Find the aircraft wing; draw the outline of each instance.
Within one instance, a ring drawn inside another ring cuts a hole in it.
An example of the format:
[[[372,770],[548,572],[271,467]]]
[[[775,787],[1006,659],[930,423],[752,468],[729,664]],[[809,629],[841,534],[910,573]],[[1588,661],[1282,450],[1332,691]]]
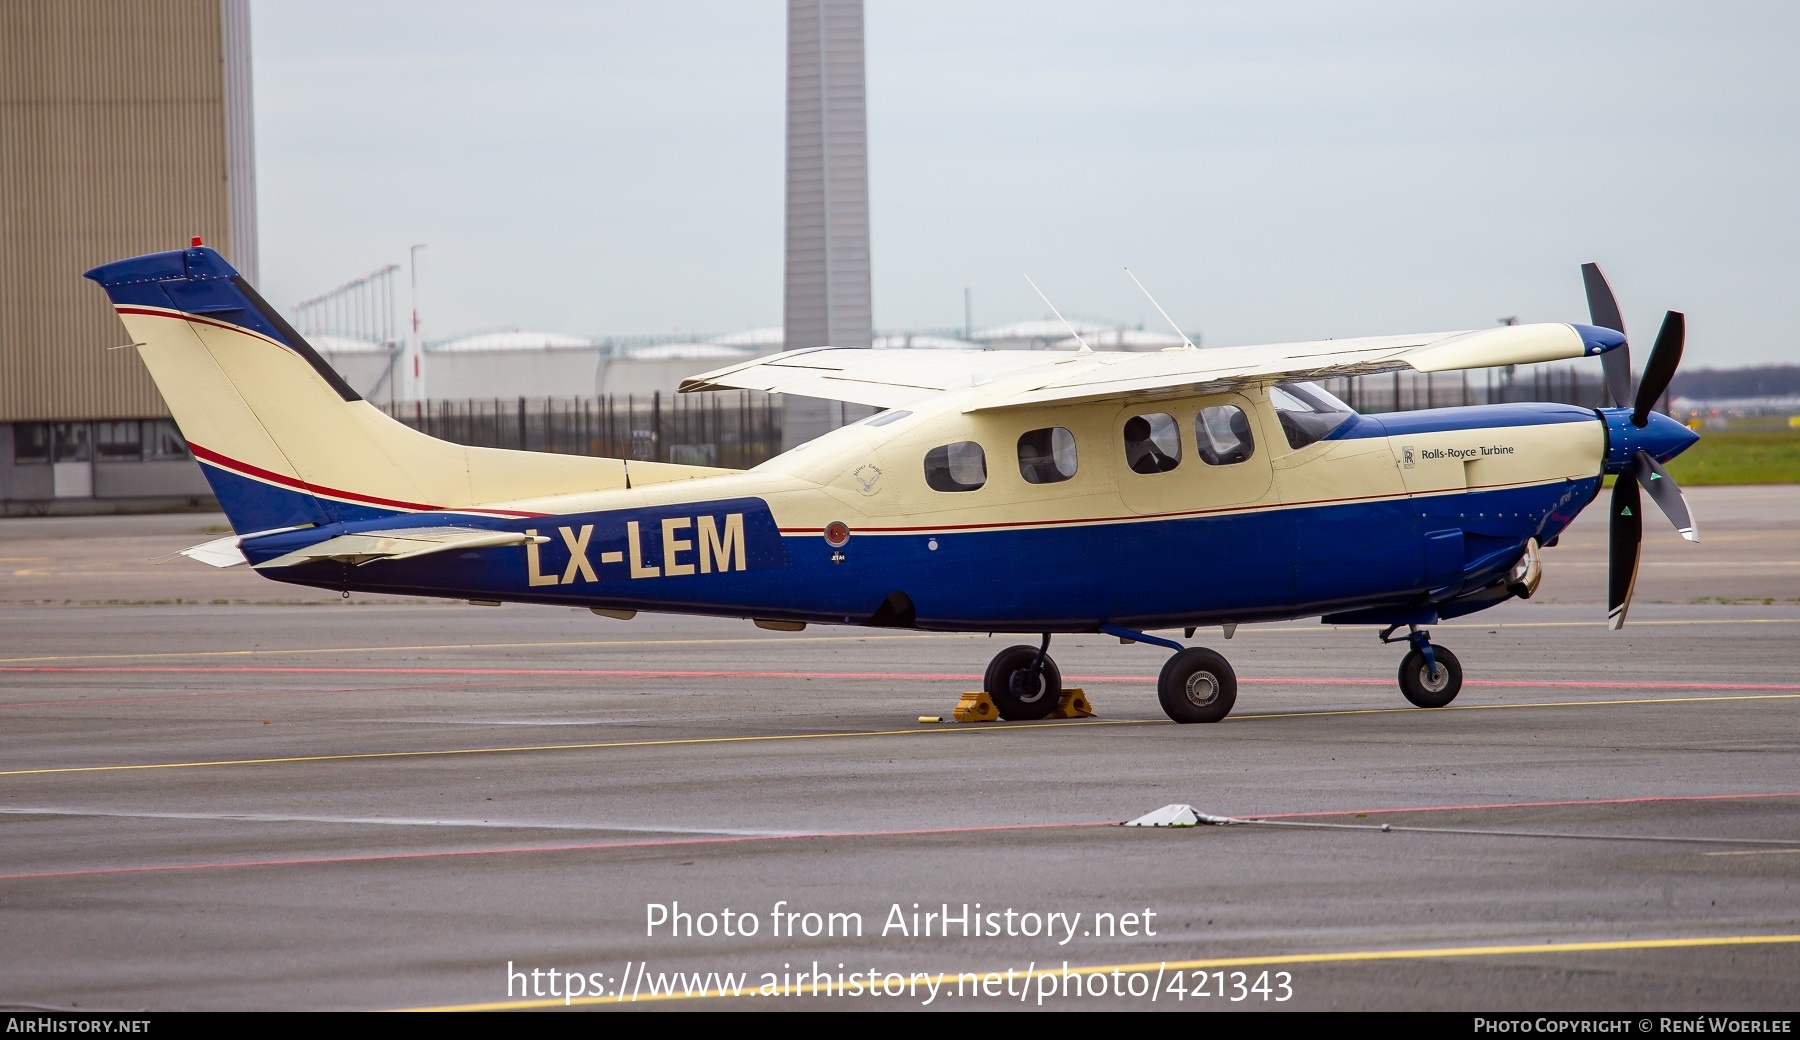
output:
[[[936,393],[979,385],[1028,369],[1073,360],[1077,355],[1040,351],[900,350],[859,348],[821,347],[789,351],[685,379],[678,390],[685,393],[727,389],[748,389],[829,399],[886,408],[899,406]]]
[[[1480,330],[1195,350],[1069,353],[1037,351],[881,350],[830,347],[784,353],[684,380],[681,392],[734,388],[798,394],[893,408],[932,394],[992,384],[992,390],[974,399],[967,412],[1108,398],[1159,397],[1289,381],[1410,369],[1423,373],[1572,359],[1601,353],[1622,342],[1585,327],[1546,323]]]
[[[337,536],[256,565],[257,569],[281,568],[318,560],[330,560],[359,565],[382,559],[404,559],[443,551],[532,543],[545,544],[550,538],[515,532],[483,530],[457,527],[420,527],[371,531]]]

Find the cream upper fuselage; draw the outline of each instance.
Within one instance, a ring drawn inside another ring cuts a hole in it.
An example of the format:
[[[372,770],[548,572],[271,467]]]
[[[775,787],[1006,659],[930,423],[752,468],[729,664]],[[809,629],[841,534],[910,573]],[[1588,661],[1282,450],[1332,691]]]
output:
[[[490,563],[465,574],[449,560],[383,563],[352,575],[352,588],[478,595],[634,609],[661,609],[804,621],[895,624],[962,630],[1091,630],[1100,624],[1155,626],[1258,620],[1453,597],[1499,579],[1533,537],[1550,540],[1596,492],[1606,436],[1595,412],[1554,404],[1409,412],[1398,435],[1372,417],[1347,417],[1329,436],[1294,448],[1265,386],[1220,393],[967,411],[986,388],[938,393],[818,438],[747,472],[507,503],[507,509],[539,515],[507,524],[551,537],[541,548],[490,550],[484,556],[513,560],[516,583]],[[978,482],[964,447],[958,491],[931,487],[926,463],[934,448],[979,444],[985,472]],[[1198,420],[1208,408],[1216,421],[1240,410],[1250,450],[1223,454]],[[1144,424],[1159,430],[1161,463],[1131,465]],[[720,538],[735,514],[745,543],[741,574]],[[1448,561],[1442,535],[1460,531]],[[1060,459],[1040,457],[1051,443],[1062,448]]]

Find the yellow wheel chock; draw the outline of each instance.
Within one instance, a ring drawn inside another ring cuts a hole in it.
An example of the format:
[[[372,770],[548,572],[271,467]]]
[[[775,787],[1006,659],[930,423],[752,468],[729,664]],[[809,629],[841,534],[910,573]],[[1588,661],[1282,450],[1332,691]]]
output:
[[[964,691],[952,714],[955,721],[961,723],[977,723],[997,721],[999,717],[997,708],[986,691]],[[1064,719],[1092,717],[1096,714],[1082,688],[1062,689],[1057,706],[1045,717],[1051,719]]]

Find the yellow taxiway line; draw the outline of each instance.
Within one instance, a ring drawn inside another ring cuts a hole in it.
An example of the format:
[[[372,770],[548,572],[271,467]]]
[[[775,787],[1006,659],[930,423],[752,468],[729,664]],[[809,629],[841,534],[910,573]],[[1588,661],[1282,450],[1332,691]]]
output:
[[[649,740],[328,754],[200,761],[36,768],[0,771],[0,777],[95,773],[337,761],[392,759],[470,755],[746,743],[843,738],[956,734],[1002,734],[1028,730],[1171,724],[1167,719],[1079,720],[881,730],[658,739]],[[1360,709],[1331,709],[1305,712],[1259,713],[1228,716],[1226,722],[1360,715],[1438,713],[1472,711],[1628,706],[1800,699],[1798,693],[1618,699],[1481,705],[1455,705],[1434,709],[1407,707]]]
[[[1000,975],[1023,982],[1040,977],[1050,977],[1177,972],[1200,970],[1390,961],[1469,958],[1764,945],[1800,945],[1800,934],[1777,934],[1476,946],[1387,950],[1370,950],[1250,956],[1028,970],[1020,968],[927,975],[921,981],[925,986],[953,984],[962,979]],[[479,1011],[516,1010],[576,1005],[597,1006],[693,999],[734,999],[740,996],[808,996],[813,986],[771,986],[765,994],[761,987],[747,982],[742,993],[734,994],[715,989],[697,993],[619,994],[588,997],[534,999],[393,1009],[417,1011]]]

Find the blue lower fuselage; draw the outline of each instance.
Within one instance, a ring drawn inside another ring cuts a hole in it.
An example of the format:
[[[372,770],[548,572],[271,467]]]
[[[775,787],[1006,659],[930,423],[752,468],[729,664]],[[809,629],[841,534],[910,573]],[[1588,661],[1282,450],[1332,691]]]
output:
[[[451,525],[534,532],[551,540],[539,546],[483,548],[354,566],[325,560],[281,569],[270,577],[331,589],[688,613],[820,623],[885,624],[962,631],[1093,631],[1102,624],[1138,629],[1284,619],[1352,611],[1395,618],[1462,614],[1507,598],[1491,594],[1531,541],[1552,542],[1596,495],[1602,477],[1594,475],[1499,488],[1290,505],[1264,503],[1237,510],[1161,518],[1121,517],[1026,525],[852,532],[847,542],[834,547],[817,531],[783,532],[765,500],[750,497],[528,518],[365,510],[363,518],[245,540],[245,553],[254,564],[337,534],[377,528]],[[1468,429],[1473,408],[1409,414],[1408,428]],[[208,467],[222,500],[233,495],[292,494],[264,485],[236,486],[241,477]],[[700,547],[698,530],[723,531],[737,517],[742,545]],[[1363,419],[1362,436],[1385,435],[1374,420]]]

